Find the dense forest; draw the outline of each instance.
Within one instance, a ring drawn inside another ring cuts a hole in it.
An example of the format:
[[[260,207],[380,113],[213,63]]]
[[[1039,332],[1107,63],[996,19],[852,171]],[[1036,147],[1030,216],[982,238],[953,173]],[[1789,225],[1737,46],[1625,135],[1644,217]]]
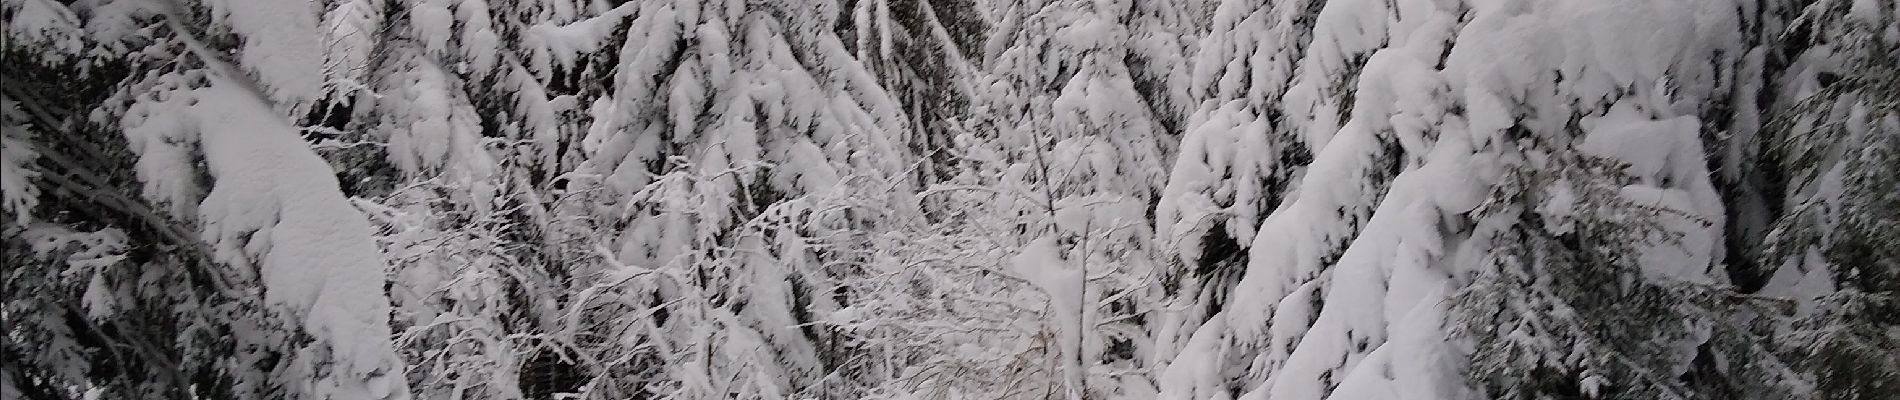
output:
[[[1135,400],[1506,399],[1895,399],[1900,380],[1900,3],[1880,0],[0,0],[0,398],[13,399],[1117,399]]]

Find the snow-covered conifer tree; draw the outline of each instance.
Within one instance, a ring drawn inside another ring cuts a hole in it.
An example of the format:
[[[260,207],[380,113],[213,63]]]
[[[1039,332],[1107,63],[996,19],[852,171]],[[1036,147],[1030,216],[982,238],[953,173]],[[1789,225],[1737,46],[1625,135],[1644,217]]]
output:
[[[1213,13],[1211,29],[1200,40],[1188,81],[1188,91],[1198,104],[1189,120],[1166,187],[1158,205],[1156,223],[1158,246],[1167,254],[1175,255],[1161,279],[1169,299],[1152,319],[1158,365],[1165,366],[1181,353],[1197,330],[1225,306],[1247,265],[1249,248],[1262,220],[1284,200],[1312,156],[1292,120],[1284,117],[1281,99],[1293,77],[1295,65],[1311,37],[1313,16],[1319,11],[1311,2],[1234,1],[1221,1]],[[1233,364],[1206,352],[1205,346],[1214,346],[1225,327],[1212,327],[1199,344],[1204,348],[1189,356],[1196,367],[1183,366],[1171,374],[1192,374],[1201,390],[1218,390],[1234,377],[1208,367]],[[1163,379],[1163,396],[1186,396],[1188,380]]]
[[[835,280],[859,263],[854,229],[872,226],[884,211],[863,208],[849,199],[904,203],[896,185],[909,158],[900,150],[909,128],[900,108],[833,30],[844,10],[836,2],[628,2],[587,20],[542,29],[549,55],[565,73],[588,74],[613,82],[592,102],[588,132],[580,144],[587,160],[571,174],[561,218],[583,218],[588,225],[563,244],[595,251],[595,266],[574,266],[578,275],[599,274],[598,283],[570,303],[568,330],[610,338],[585,345],[607,364],[589,390],[599,395],[622,396],[643,393],[691,398],[777,398],[831,393],[850,386],[837,375],[847,360],[846,341],[814,321],[837,307]],[[615,56],[589,64],[576,61],[580,50],[618,49]]]
[[[1900,385],[1896,297],[1900,194],[1900,4],[1882,0],[0,0],[0,361],[0,398],[616,399],[620,398],[1351,399],[1628,398],[1693,399],[1888,398]]]
[[[1703,155],[1704,138],[1717,136],[1700,120],[1728,116],[1732,76],[1740,61],[1740,28],[1751,9],[1721,2],[1674,4],[1636,1],[1611,4],[1397,2],[1385,7],[1328,3],[1319,13],[1299,71],[1281,101],[1292,125],[1316,151],[1298,186],[1262,223],[1248,260],[1250,267],[1225,307],[1196,332],[1162,378],[1164,395],[1195,398],[1224,393],[1250,398],[1444,398],[1570,395],[1701,397],[1744,386],[1764,397],[1799,389],[1779,384],[1791,373],[1770,356],[1759,365],[1707,375],[1708,365],[1765,356],[1761,335],[1728,319],[1753,308],[1731,304],[1740,294],[1727,286],[1719,232],[1725,214]],[[1190,188],[1182,199],[1204,198],[1215,190]]]
[[[370,238],[371,228],[342,195],[330,167],[303,143],[289,116],[310,106],[320,93],[317,9],[305,2],[8,1],[9,41],[36,57],[8,58],[10,116],[30,115],[31,151],[43,161],[31,175],[68,200],[38,203],[54,213],[26,211],[34,203],[15,201],[22,216],[64,214],[37,225],[9,225],[9,253],[42,268],[12,270],[20,274],[42,274],[40,289],[9,291],[8,308],[58,305],[19,327],[29,342],[70,349],[83,345],[103,368],[84,375],[84,361],[65,360],[6,371],[17,390],[50,396],[191,397],[410,398],[404,364],[393,349],[382,275],[388,266]],[[11,87],[15,71],[42,78],[75,77],[28,87]],[[72,279],[85,282],[81,302],[59,304]],[[54,324],[88,327],[82,330],[54,328]]]
[[[521,2],[356,0],[333,3],[323,16],[325,93],[306,119],[317,149],[335,164],[361,206],[382,229],[378,239],[395,266],[390,285],[396,309],[397,344],[413,366],[408,373],[420,397],[519,398],[574,391],[584,365],[571,357],[573,344],[551,338],[560,297],[569,290],[563,261],[576,257],[547,242],[557,175],[578,162],[574,97],[550,94],[551,66],[535,64],[536,42],[530,40],[533,25],[566,23],[579,17],[584,4],[563,0]]]
[[[1895,52],[1900,46],[1900,7],[1891,1],[1841,2],[1802,2],[1789,26],[1790,48],[1799,49],[1779,76],[1769,76],[1779,90],[1763,140],[1773,163],[1766,168],[1780,170],[1782,192],[1768,195],[1785,201],[1770,205],[1781,212],[1766,233],[1760,264],[1772,272],[1761,292],[1794,301],[1794,319],[1776,339],[1822,398],[1875,399],[1900,390],[1900,330],[1896,330],[1896,290],[1900,288],[1900,252],[1900,219],[1894,212],[1900,205],[1900,95],[1900,61]]]
[[[1178,83],[1187,45],[1176,28],[1190,20],[1195,9],[1135,2],[1027,1],[998,4],[996,26],[985,48],[986,75],[970,130],[958,143],[972,150],[964,158],[971,166],[950,183],[997,188],[975,198],[984,204],[977,211],[1014,224],[992,232],[991,240],[1014,252],[1004,276],[1027,284],[1025,295],[1042,299],[1028,310],[1046,316],[1042,328],[1053,341],[1044,355],[1052,360],[1043,373],[1062,378],[1050,382],[1054,395],[1071,397],[1136,396],[1152,390],[1147,378],[1134,371],[1150,362],[1141,322],[1152,287],[1145,283],[1156,270],[1149,217],[1165,180],[1165,169],[1177,141],[1173,122],[1182,120],[1185,92]]]
[[[969,108],[977,93],[975,82],[986,21],[973,0],[864,0],[843,2],[850,7],[850,24],[841,33],[847,47],[898,103],[908,120],[912,136],[903,140],[909,145],[905,151],[916,156],[914,183],[942,180],[955,174],[958,161],[952,140],[958,133],[959,120],[969,115]]]

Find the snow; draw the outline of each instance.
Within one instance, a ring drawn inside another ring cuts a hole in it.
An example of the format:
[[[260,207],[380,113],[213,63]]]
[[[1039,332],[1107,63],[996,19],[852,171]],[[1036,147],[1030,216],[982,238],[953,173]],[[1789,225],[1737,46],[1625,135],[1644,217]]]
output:
[[[1796,306],[1796,315],[1811,315],[1816,309],[1818,297],[1826,293],[1834,293],[1837,289],[1837,283],[1827,268],[1825,259],[1815,249],[1809,249],[1796,257],[1791,257],[1780,265],[1761,291],[1761,295],[1793,300]]]
[[[517,137],[525,137],[533,142],[535,146],[520,150],[534,165],[551,170],[559,167],[564,134],[571,131],[564,129],[560,114],[574,110],[576,98],[570,95],[552,98],[528,70],[517,64],[512,67],[506,78],[510,81],[517,94],[512,112],[520,118],[522,125]]]
[[[38,186],[32,181],[40,176],[33,164],[38,155],[30,140],[34,134],[29,125],[22,124],[28,117],[11,98],[0,98],[0,128],[0,210],[13,215],[13,223],[24,225],[32,221],[32,209],[38,204],[40,192]]]
[[[317,14],[311,2],[299,0],[208,0],[214,20],[226,23],[244,39],[244,45],[238,56],[240,64],[256,75],[271,97],[281,107],[288,107],[313,100],[320,95],[324,76],[321,63],[310,62],[309,55],[324,54],[324,45],[318,41]]]
[[[1386,12],[1387,1],[1350,0],[1325,2],[1314,23],[1311,42],[1299,63],[1298,72],[1284,96],[1285,110],[1301,129],[1300,133],[1308,148],[1317,149],[1325,148],[1334,135],[1344,131],[1339,111],[1353,105],[1345,103],[1345,93],[1355,88],[1336,86],[1339,81],[1350,82],[1350,64],[1363,64],[1363,58],[1386,43],[1388,39]]]
[[[30,42],[48,50],[50,54],[39,54],[51,61],[57,63],[83,53],[87,34],[78,17],[71,9],[52,0],[7,1],[3,6],[10,18],[5,21],[5,32],[9,41],[17,40]]]
[[[455,17],[448,3],[453,0],[417,0],[409,4],[408,16],[411,35],[417,39],[426,53],[432,56],[441,57],[448,54],[449,40],[455,37],[453,28]]]
[[[1371,399],[1461,399],[1474,397],[1476,392],[1459,384],[1463,378],[1460,374],[1462,357],[1443,336],[1445,280],[1428,283],[1439,288],[1416,300],[1414,307],[1400,318],[1393,320],[1391,341],[1368,354],[1352,372],[1344,377],[1338,387],[1328,398],[1344,400]]]
[[[1385,152],[1374,143],[1373,135],[1355,124],[1343,128],[1332,142],[1318,153],[1304,178],[1301,190],[1292,194],[1293,198],[1266,218],[1253,242],[1247,273],[1236,289],[1230,325],[1241,337],[1261,337],[1262,329],[1271,325],[1265,319],[1274,315],[1269,306],[1277,299],[1291,294],[1293,288],[1317,276],[1324,267],[1320,262],[1345,244],[1374,205],[1367,192],[1377,189],[1363,184],[1338,184],[1333,182],[1363,182],[1362,178],[1371,174],[1372,165]]]
[[[464,190],[456,194],[481,215],[489,212],[498,193],[494,178],[500,168],[487,147],[489,139],[482,132],[482,120],[460,85],[461,81],[438,63],[425,58],[412,47],[392,51],[399,55],[399,72],[389,74],[376,88],[380,120],[372,132],[387,141],[387,158],[406,176],[440,179]]]
[[[641,2],[628,2],[607,13],[563,25],[549,22],[538,23],[528,28],[526,41],[533,46],[534,50],[531,67],[538,73],[546,75],[558,68],[571,70],[575,68],[580,56],[597,52],[606,44],[607,37]]]
[[[1404,366],[1419,359],[1373,358],[1372,353],[1383,349],[1396,328],[1412,316],[1408,314],[1436,294],[1449,291],[1452,273],[1433,261],[1444,252],[1443,239],[1437,234],[1442,212],[1460,213],[1465,210],[1445,210],[1428,194],[1436,190],[1465,191],[1476,182],[1464,181],[1461,188],[1457,177],[1468,173],[1464,160],[1472,151],[1459,136],[1449,136],[1437,145],[1425,167],[1400,174],[1362,232],[1348,247],[1327,275],[1315,281],[1328,285],[1321,311],[1281,369],[1274,375],[1268,396],[1277,399],[1327,399],[1329,390],[1346,387],[1367,368],[1363,363]],[[1341,381],[1322,387],[1321,374],[1348,377]],[[1361,379],[1380,376],[1367,373]]]
[[[1178,355],[1170,358],[1172,362],[1164,366],[1158,382],[1163,391],[1157,399],[1177,400],[1225,399],[1226,395],[1223,380],[1227,344],[1223,337],[1227,331],[1224,314],[1216,314],[1194,331]]]
[[[155,86],[146,101],[133,104],[125,114],[122,128],[130,149],[138,155],[134,168],[142,184],[141,196],[173,215],[188,216],[197,214],[197,207],[205,189],[199,187],[197,174],[190,168],[179,168],[194,163],[193,153],[198,137],[196,130],[188,129],[182,115],[175,112],[171,104],[187,78],[179,75],[167,75]]]
[[[1550,292],[1591,291],[1500,240],[1526,240],[1537,257],[1607,226],[1623,283],[1736,293],[1727,278],[1774,271],[1758,295],[1794,300],[1798,318],[1820,311],[1822,296],[1853,288],[1829,247],[1854,220],[1865,173],[1847,162],[1876,150],[1814,145],[1815,168],[1777,147],[1846,130],[1854,140],[1900,125],[1858,94],[1810,109],[1789,107],[1849,81],[1820,79],[1870,63],[1852,46],[1900,38],[1900,26],[1878,27],[1894,7],[1875,0],[1836,1],[1808,8],[1727,0],[1187,0],[785,1],[207,0],[169,11],[150,1],[4,0],[7,38],[47,66],[69,61],[83,80],[104,60],[121,60],[132,72],[88,113],[123,130],[139,197],[210,245],[218,271],[248,283],[282,324],[232,327],[237,348],[294,345],[277,371],[221,371],[238,386],[287,381],[288,396],[322,398],[523,397],[521,356],[556,350],[591,374],[581,397],[775,398],[1454,399],[1485,397],[1474,379],[1553,364],[1583,393],[1611,395],[1632,384],[1589,360],[1594,332],[1561,332],[1578,308]],[[10,96],[0,107],[0,206],[41,257],[83,236],[52,222],[97,223],[42,194],[69,139],[29,125]],[[52,282],[91,319],[107,320],[148,305],[126,288],[123,247],[148,238],[130,228],[120,246],[70,256]],[[1703,350],[1720,348],[1714,322],[1775,322],[1768,316],[1685,304],[1646,348],[1658,374],[1678,378]],[[1471,335],[1470,291],[1518,273],[1530,283],[1501,312],[1525,325]],[[1528,352],[1520,365],[1466,364],[1477,339],[1508,343]],[[203,343],[177,344],[194,369],[258,362],[258,351],[199,361]],[[346,127],[295,127],[319,99],[351,117]],[[196,40],[151,22],[173,17],[209,23]],[[374,185],[345,200],[332,167]],[[1782,128],[1760,125],[1787,111],[1823,113]],[[137,268],[140,285],[167,269],[163,259]],[[313,152],[301,135],[342,135]],[[389,230],[371,229],[355,207],[363,207]],[[1871,35],[1836,41],[1849,26]]]
[[[417,120],[393,130],[389,143],[391,155],[398,167],[410,174],[418,174],[426,170],[438,170],[449,160],[451,137],[468,135],[465,133],[458,135],[454,130],[468,129],[470,121],[459,120],[452,124],[450,120],[453,115],[450,97],[454,88],[450,87],[442,71],[430,63],[423,62],[413,67],[416,77],[402,85],[403,95],[418,116]]]
[[[1208,115],[1187,133],[1181,144],[1158,207],[1158,229],[1164,233],[1163,237],[1184,260],[1195,260],[1200,257],[1202,233],[1216,221],[1227,222],[1227,236],[1244,237],[1254,233],[1264,205],[1246,200],[1268,196],[1260,182],[1274,172],[1272,168],[1279,163],[1277,151],[1268,141],[1267,121],[1251,114],[1240,101],[1234,101]],[[1250,246],[1252,242],[1243,240],[1242,247]]]
[[[1545,202],[1537,210],[1538,214],[1542,217],[1553,234],[1568,234],[1574,230],[1576,213],[1579,206],[1575,191],[1568,180],[1561,180],[1545,188]]]
[[[1700,123],[1694,116],[1686,116],[1657,120],[1641,115],[1630,101],[1617,102],[1603,117],[1585,119],[1582,124],[1590,131],[1578,148],[1584,153],[1611,158],[1630,165],[1624,172],[1634,176],[1638,182],[1620,189],[1621,196],[1633,204],[1659,210],[1658,221],[1663,226],[1664,236],[1651,239],[1654,244],[1643,249],[1638,261],[1651,277],[1701,283],[1712,282],[1711,268],[1720,258],[1724,250],[1720,241],[1724,210],[1711,182],[1698,136]]]
[[[1523,123],[1515,104],[1542,93],[1534,88],[1553,71],[1590,78],[1567,83],[1584,100],[1610,95],[1614,86],[1651,86],[1692,49],[1686,43],[1694,28],[1649,26],[1612,32],[1587,23],[1596,19],[1686,18],[1689,8],[1630,3],[1619,9],[1607,5],[1477,4],[1473,20],[1459,28],[1455,11],[1438,2],[1396,2],[1394,20],[1368,19],[1376,13],[1329,3],[1318,16],[1315,40],[1303,63],[1307,75],[1335,78],[1355,59],[1364,60],[1352,105],[1342,104],[1318,80],[1301,74],[1287,90],[1285,108],[1318,152],[1290,200],[1267,217],[1253,243],[1250,267],[1223,316],[1236,341],[1258,347],[1252,370],[1267,381],[1246,393],[1249,398],[1461,398],[1464,389],[1431,383],[1456,381],[1457,350],[1439,337],[1444,295],[1454,289],[1456,259],[1441,260],[1460,238],[1442,236],[1480,202],[1502,172],[1493,157],[1477,150],[1493,147],[1505,129]],[[1662,218],[1667,231],[1682,235],[1681,244],[1643,248],[1643,265],[1672,265],[1675,271],[1650,271],[1655,277],[1708,283],[1707,270],[1719,256],[1720,207],[1701,164],[1698,119],[1634,117],[1637,107],[1666,115],[1680,112],[1651,94],[1601,117],[1586,117],[1585,151],[1629,159],[1646,186],[1623,188],[1626,197],[1676,212]],[[1205,182],[1223,159],[1200,154],[1210,139],[1190,134],[1175,176],[1185,193],[1164,198],[1164,213],[1182,227],[1194,222],[1173,215],[1217,212]],[[1578,199],[1559,185],[1540,209],[1551,219],[1569,219]],[[1370,160],[1405,156],[1404,171],[1388,187],[1378,183]],[[1222,113],[1197,114],[1195,123],[1211,130],[1228,125]],[[1399,151],[1385,152],[1372,139],[1388,133]],[[1205,384],[1162,383],[1173,394]],[[1463,103],[1464,120],[1447,114],[1453,102]],[[1568,13],[1581,14],[1583,22],[1552,23]],[[1204,84],[1230,86],[1233,79],[1200,78]],[[1550,38],[1564,38],[1567,48],[1550,48]],[[1345,122],[1331,119],[1341,109],[1352,110]],[[1601,44],[1638,43],[1632,49]],[[1631,11],[1659,14],[1631,18]],[[1436,59],[1447,53],[1449,59],[1440,68]],[[1235,90],[1216,86],[1215,93]]]
[[[1115,44],[1124,43],[1118,24],[1092,15],[1082,18],[1059,30],[1058,34],[1063,35],[1064,44],[1083,50],[1111,48]]]
[[[1027,244],[1010,260],[1013,272],[1029,282],[1048,297],[1048,308],[1055,317],[1052,324],[1059,343],[1059,359],[1063,365],[1064,381],[1072,385],[1068,390],[1080,390],[1076,386],[1083,378],[1082,366],[1089,365],[1084,350],[1085,332],[1092,330],[1091,321],[1092,311],[1084,305],[1094,303],[1091,297],[1085,296],[1084,269],[1069,265],[1062,257],[1062,250],[1057,248],[1055,236],[1043,236]]]
[[[828,236],[871,219],[813,206],[868,189],[852,187],[854,179],[876,181],[896,175],[903,160],[893,143],[907,128],[892,101],[830,31],[823,5],[778,9],[776,5],[729,2],[656,1],[627,3],[587,19],[563,25],[538,24],[528,29],[546,62],[571,74],[612,74],[612,79],[587,113],[593,122],[581,144],[584,159],[567,189],[584,195],[570,218],[602,222],[601,241],[611,242],[619,261],[706,278],[659,288],[627,289],[658,301],[681,303],[667,308],[671,318],[610,348],[616,351],[641,351],[645,348],[711,349],[673,367],[667,375],[715,377],[685,383],[677,395],[710,397],[751,396],[778,398],[823,378],[817,337],[806,313],[824,315],[837,307],[808,294],[826,292],[833,276]],[[626,33],[610,69],[578,65],[580,56],[594,57],[621,28]],[[685,332],[708,322],[722,327],[702,333]]]
[[[322,21],[323,40],[325,45],[322,72],[325,95],[353,92],[354,87],[367,84],[365,80],[375,48],[374,34],[383,27],[376,0],[353,0],[339,5],[324,14]]]
[[[1695,24],[1680,22],[1697,20],[1689,6],[1692,2],[1677,2],[1634,0],[1607,0],[1582,2],[1564,2],[1548,12],[1553,16],[1563,16],[1556,28],[1563,32],[1564,64],[1560,70],[1567,76],[1580,78],[1573,84],[1579,97],[1586,99],[1601,98],[1619,87],[1650,84],[1664,76],[1664,72],[1687,51],[1695,36]]]
[[[460,26],[457,46],[460,51],[461,59],[465,64],[459,65],[457,69],[477,76],[486,76],[494,72],[499,61],[500,39],[489,14],[489,6],[485,0],[459,0],[455,6],[456,18]]]
[[[1699,156],[1699,149],[1692,153],[1685,153],[1684,146],[1700,146],[1694,139],[1700,123],[1692,115],[1661,120],[1653,120],[1643,115],[1629,102],[1619,102],[1604,116],[1584,119],[1583,124],[1590,132],[1578,149],[1590,154],[1613,158],[1631,165],[1626,172],[1637,177],[1644,185],[1663,186],[1665,182],[1679,182],[1689,178],[1687,171],[1679,171],[1672,160],[1688,156]],[[1677,142],[1685,139],[1690,140],[1682,145]]]
[[[372,231],[366,219],[342,197],[328,164],[311,152],[292,127],[239,85],[217,76],[209,76],[207,87],[173,89],[166,98],[144,103],[151,114],[135,113],[126,118],[128,137],[149,141],[156,137],[195,138],[213,184],[197,208],[204,239],[214,247],[217,260],[237,269],[257,268],[268,304],[283,310],[317,340],[311,345],[335,358],[335,367],[309,365],[303,368],[336,368],[328,372],[309,371],[311,397],[394,399],[408,398],[406,381],[402,377],[402,362],[393,352],[388,319],[389,302],[383,292],[385,263],[371,238]],[[170,154],[153,151],[149,144],[140,162],[169,161]],[[193,171],[189,163],[157,166],[170,171]]]

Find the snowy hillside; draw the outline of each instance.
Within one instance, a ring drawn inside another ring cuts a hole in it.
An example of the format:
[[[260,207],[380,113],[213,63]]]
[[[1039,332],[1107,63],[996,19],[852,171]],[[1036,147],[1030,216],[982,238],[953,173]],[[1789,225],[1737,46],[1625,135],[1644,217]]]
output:
[[[1532,399],[1897,399],[1900,387],[1900,1],[1879,0],[0,0],[0,399],[1094,399],[1115,400]]]

